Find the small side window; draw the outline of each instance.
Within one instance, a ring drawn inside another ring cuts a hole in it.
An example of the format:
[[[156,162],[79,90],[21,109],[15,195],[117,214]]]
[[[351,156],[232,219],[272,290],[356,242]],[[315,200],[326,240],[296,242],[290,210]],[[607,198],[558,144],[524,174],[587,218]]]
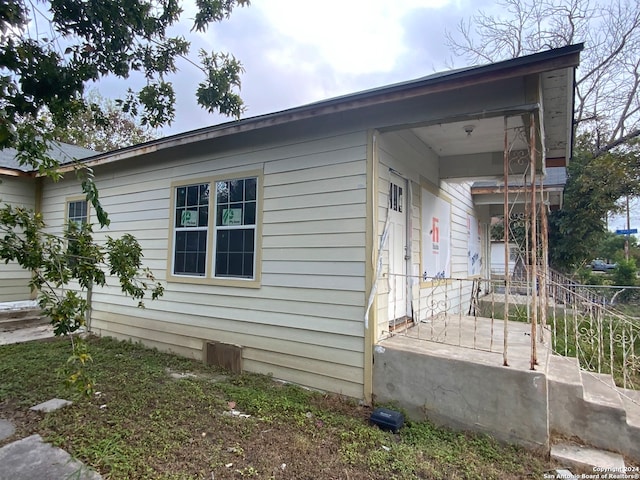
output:
[[[70,223],[74,223],[78,226],[88,223],[88,205],[86,200],[80,200],[78,201],[72,201],[68,202],[67,213],[67,221]]]

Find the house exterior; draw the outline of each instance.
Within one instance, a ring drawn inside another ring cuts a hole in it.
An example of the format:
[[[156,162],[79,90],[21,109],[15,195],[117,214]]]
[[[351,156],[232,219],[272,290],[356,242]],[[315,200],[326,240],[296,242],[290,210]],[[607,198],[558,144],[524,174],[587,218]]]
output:
[[[490,261],[489,223],[503,199],[479,203],[472,193],[472,183],[481,180],[499,181],[508,169],[508,176],[525,176],[530,166],[543,177],[547,166],[566,167],[571,147],[574,73],[582,46],[575,45],[494,64],[447,72],[270,114],[209,127],[90,157],[83,161],[93,170],[102,201],[112,223],[96,235],[100,239],[132,232],[143,246],[145,261],[165,287],[165,295],[142,309],[121,294],[116,281],[92,294],[92,329],[99,334],[135,340],[193,358],[208,358],[213,341],[229,348],[245,371],[263,373],[313,388],[371,400],[373,347],[399,323],[422,320],[428,311],[419,307],[437,283],[452,278],[488,278]],[[40,209],[51,233],[61,234],[65,221],[92,218],[70,167],[63,167],[67,175],[56,183],[27,174],[13,178],[3,169],[0,198]],[[458,301],[458,308],[467,308],[466,293]]]
[[[38,210],[40,209],[40,196],[42,181],[36,177],[35,172],[31,172],[29,166],[20,165],[16,158],[16,151],[12,149],[0,150],[0,207],[7,205]],[[35,298],[36,292],[32,292],[29,286],[31,278],[30,272],[24,270],[14,262],[0,264],[0,302],[18,301]],[[54,143],[49,153],[51,157],[61,163],[67,163],[74,159],[82,159],[97,154],[94,151],[62,143]]]

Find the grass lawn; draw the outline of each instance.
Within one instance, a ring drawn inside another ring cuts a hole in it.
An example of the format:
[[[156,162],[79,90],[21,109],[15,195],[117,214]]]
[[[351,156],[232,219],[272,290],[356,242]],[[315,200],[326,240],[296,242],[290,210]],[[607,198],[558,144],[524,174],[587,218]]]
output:
[[[256,375],[228,375],[197,362],[148,349],[139,345],[107,339],[90,339],[90,347],[94,362],[91,369],[97,383],[96,394],[89,398],[74,398],[74,405],[49,414],[30,412],[29,407],[55,397],[71,398],[56,370],[65,363],[70,351],[68,340],[57,340],[0,346],[0,418],[12,419],[17,426],[17,434],[0,444],[37,433],[97,470],[108,479],[407,479],[424,478],[447,479],[484,479],[541,478],[549,465],[545,459],[519,448],[502,445],[485,436],[463,434],[436,427],[426,422],[408,422],[397,435],[368,424],[370,409],[345,398],[306,390]],[[170,372],[195,374],[181,379],[171,378]]]

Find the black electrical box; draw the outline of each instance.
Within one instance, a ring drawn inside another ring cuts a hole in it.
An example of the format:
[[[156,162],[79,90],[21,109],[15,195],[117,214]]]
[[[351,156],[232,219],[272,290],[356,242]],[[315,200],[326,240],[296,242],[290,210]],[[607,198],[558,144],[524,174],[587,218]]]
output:
[[[397,432],[404,424],[404,416],[399,412],[385,408],[377,408],[371,413],[370,421],[382,429]]]

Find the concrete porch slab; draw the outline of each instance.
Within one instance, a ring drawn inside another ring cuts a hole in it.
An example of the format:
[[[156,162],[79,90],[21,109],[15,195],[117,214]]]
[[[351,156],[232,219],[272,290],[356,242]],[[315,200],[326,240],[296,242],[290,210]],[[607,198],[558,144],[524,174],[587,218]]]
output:
[[[549,444],[549,426],[547,402],[547,385],[544,365],[537,372],[529,369],[529,348],[522,348],[519,353],[511,351],[509,366],[503,366],[501,352],[492,352],[418,339],[407,331],[408,335],[399,335],[380,342],[374,349],[373,389],[376,402],[394,402],[405,410],[411,418],[420,420],[426,418],[436,423],[460,430],[474,430],[489,434],[504,442],[518,444],[536,450],[548,452]],[[518,330],[514,328],[513,333],[519,337]],[[540,356],[546,359],[546,350]]]
[[[5,345],[49,338],[54,337],[53,328],[49,323],[45,325],[33,326],[32,327],[22,328],[10,331],[4,331],[0,330],[0,345]]]
[[[449,316],[438,316],[418,323],[412,327],[380,342],[379,345],[393,344],[397,347],[420,351],[445,357],[462,358],[489,365],[503,365],[503,353],[505,349],[505,321],[482,317],[451,315]],[[508,321],[506,330],[507,342],[506,350],[508,366],[520,370],[531,370],[532,329],[530,324],[520,322]],[[537,355],[536,371],[545,371],[549,354],[550,334],[548,330],[542,329],[538,326],[535,332],[535,343]]]

